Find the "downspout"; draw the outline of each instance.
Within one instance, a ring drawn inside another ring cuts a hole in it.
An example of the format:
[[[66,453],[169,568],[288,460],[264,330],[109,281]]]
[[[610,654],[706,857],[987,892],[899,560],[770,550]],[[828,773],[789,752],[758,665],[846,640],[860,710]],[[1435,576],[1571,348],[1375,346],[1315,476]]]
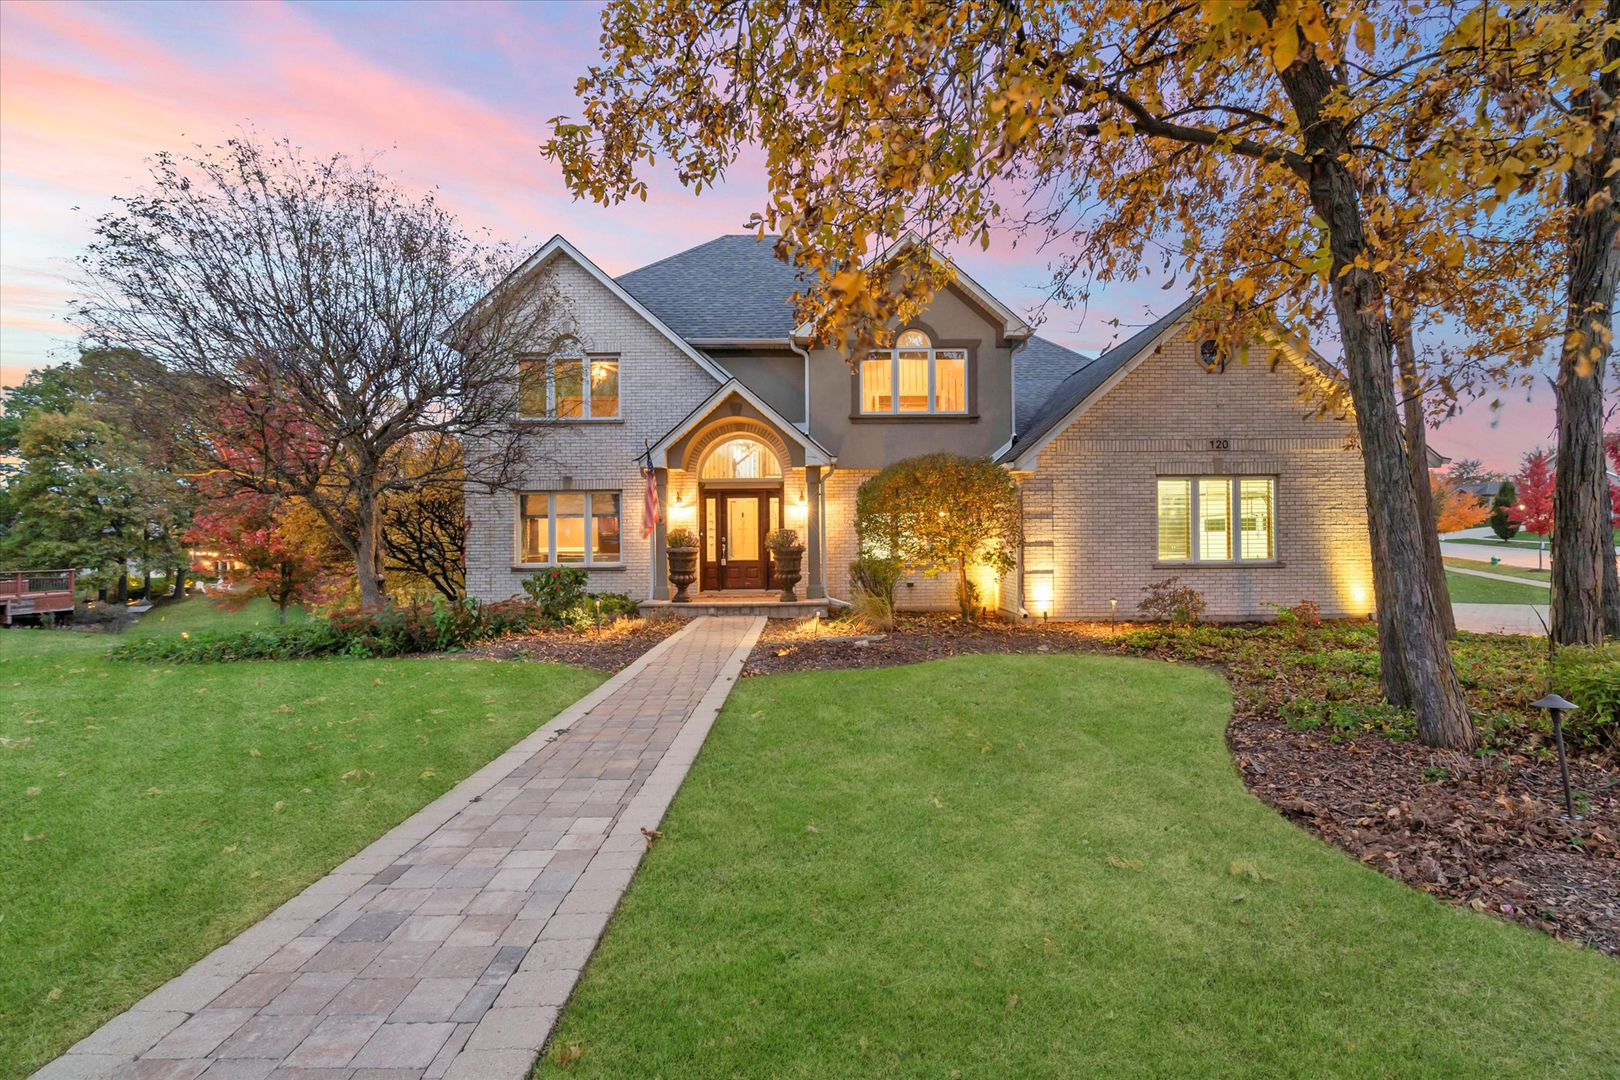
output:
[[[803,359],[803,417],[800,427],[802,433],[809,434],[810,422],[810,358],[808,350],[796,343],[790,335],[788,339],[788,347]]]

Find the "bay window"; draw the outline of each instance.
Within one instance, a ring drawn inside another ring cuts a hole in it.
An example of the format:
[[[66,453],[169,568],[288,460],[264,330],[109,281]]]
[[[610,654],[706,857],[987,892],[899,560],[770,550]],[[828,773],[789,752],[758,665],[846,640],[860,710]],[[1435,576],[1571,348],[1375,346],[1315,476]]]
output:
[[[860,363],[860,412],[864,415],[902,414],[962,414],[967,412],[967,351],[960,349],[935,349],[927,334],[919,330],[907,330],[899,335],[893,350],[873,350]]]
[[[1276,557],[1275,530],[1275,477],[1208,476],[1204,477],[1160,477],[1157,482],[1158,562],[1228,563],[1273,561]]]
[[[538,354],[520,357],[518,361],[519,397],[519,417],[523,419],[616,419],[619,414],[619,360],[615,357],[595,357],[564,351],[548,356]]]
[[[590,492],[563,491],[527,493],[519,495],[519,561],[525,564],[590,565],[617,564],[621,563],[620,494],[615,492]]]

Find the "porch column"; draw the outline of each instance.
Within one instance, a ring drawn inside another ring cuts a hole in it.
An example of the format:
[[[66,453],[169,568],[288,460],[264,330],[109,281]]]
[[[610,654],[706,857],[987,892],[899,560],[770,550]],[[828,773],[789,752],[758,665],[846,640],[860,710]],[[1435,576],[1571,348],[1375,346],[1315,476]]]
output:
[[[668,476],[667,468],[656,468],[655,475],[659,515],[652,537],[652,580],[650,595],[652,600],[668,600],[670,596],[667,563]]]
[[[806,597],[813,600],[826,598],[826,594],[821,575],[821,566],[823,545],[822,524],[820,509],[821,470],[819,466],[806,466],[807,550]]]

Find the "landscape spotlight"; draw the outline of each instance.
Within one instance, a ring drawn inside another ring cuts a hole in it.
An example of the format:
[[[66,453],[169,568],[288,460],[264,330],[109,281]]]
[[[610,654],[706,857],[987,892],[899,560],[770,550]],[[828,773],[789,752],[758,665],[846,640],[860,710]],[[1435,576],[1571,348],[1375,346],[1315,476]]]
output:
[[[1532,707],[1545,708],[1551,715],[1559,761],[1564,798],[1566,806],[1566,818],[1571,821],[1578,820],[1578,816],[1574,813],[1570,786],[1565,747],[1562,731],[1562,716],[1564,712],[1576,710],[1577,706],[1573,703],[1554,693],[1548,695],[1533,703]]]

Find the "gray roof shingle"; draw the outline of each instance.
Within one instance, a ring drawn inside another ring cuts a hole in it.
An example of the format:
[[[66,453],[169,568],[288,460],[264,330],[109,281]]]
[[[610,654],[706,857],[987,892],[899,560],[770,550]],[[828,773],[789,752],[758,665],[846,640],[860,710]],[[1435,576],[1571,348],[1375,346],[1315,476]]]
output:
[[[796,268],[775,258],[775,236],[725,235],[618,277],[616,282],[687,341],[787,340],[796,327],[792,296],[805,288]],[[1014,355],[1018,431],[1027,431],[1038,419],[1049,396],[1073,376],[1097,362],[1044,338],[1032,337]]]
[[[1080,367],[1055,387],[1031,414],[1027,423],[1020,422],[1014,445],[1000,458],[1004,462],[1013,460],[1029,446],[1043,437],[1072,410],[1145,348],[1166,329],[1192,308],[1198,298],[1194,296],[1187,299],[1163,317],[1123,342]],[[1021,400],[1019,412],[1025,411]]]
[[[805,287],[799,280],[796,268],[775,258],[775,236],[758,239],[752,234],[723,236],[618,277],[616,282],[684,339],[690,340],[720,340],[787,339],[796,325],[791,297]]]
[[[1026,430],[1042,404],[1070,375],[1091,362],[1091,358],[1038,336],[1032,336],[1013,356],[1016,407],[1015,429],[1020,432]]]

